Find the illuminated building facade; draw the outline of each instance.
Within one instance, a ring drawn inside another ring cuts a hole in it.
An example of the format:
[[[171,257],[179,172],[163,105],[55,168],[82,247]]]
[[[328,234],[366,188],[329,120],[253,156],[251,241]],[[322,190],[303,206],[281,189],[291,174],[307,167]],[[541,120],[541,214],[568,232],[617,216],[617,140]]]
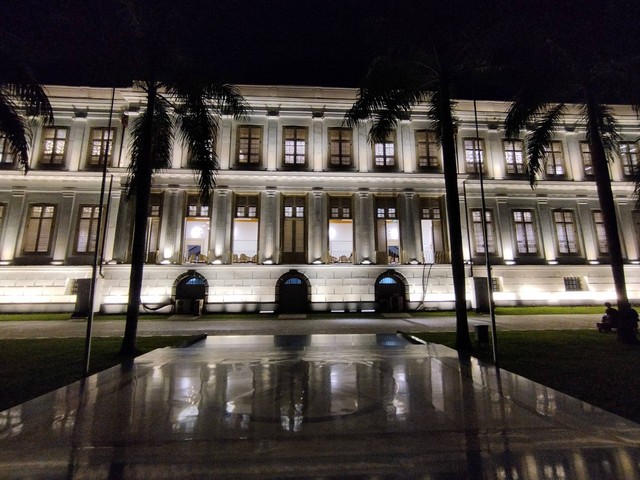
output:
[[[355,98],[356,90],[331,88],[246,86],[240,88],[253,111],[244,119],[223,118],[217,147],[221,166],[210,205],[201,204],[185,150],[176,144],[172,168],[155,175],[150,201],[145,272],[142,297],[145,308],[188,313],[203,309],[212,312],[367,310],[394,311],[453,307],[441,153],[424,109],[416,109],[383,143],[368,143],[366,124],[352,130],[343,126],[343,117]],[[127,176],[130,119],[139,113],[144,96],[136,89],[117,89],[111,131],[108,127],[111,89],[73,87],[49,87],[55,118],[55,125],[34,124],[29,174],[17,168],[15,155],[0,141],[0,311],[73,311],[90,273],[96,247],[103,256],[95,302],[103,312],[122,312],[126,309],[134,204],[125,200],[123,191]],[[544,177],[533,191],[524,172],[526,146],[523,139],[506,138],[502,124],[508,103],[478,102],[478,139],[472,101],[459,101],[456,106],[459,181],[469,308],[478,308],[487,303],[478,158],[483,159],[488,230],[486,246],[492,259],[494,298],[497,305],[534,304],[596,304],[615,298],[602,219],[579,111],[556,137],[547,153]],[[640,215],[634,211],[632,168],[637,163],[639,128],[632,108],[617,107],[613,110],[621,127],[620,158],[610,166],[625,261],[629,298],[640,300]],[[105,148],[109,144],[105,236],[98,235],[99,197]]]

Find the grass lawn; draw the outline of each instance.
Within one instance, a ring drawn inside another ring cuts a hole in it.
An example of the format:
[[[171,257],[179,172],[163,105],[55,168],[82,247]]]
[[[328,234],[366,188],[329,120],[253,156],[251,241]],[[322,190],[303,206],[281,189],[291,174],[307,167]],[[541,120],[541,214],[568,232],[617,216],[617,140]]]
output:
[[[42,339],[0,340],[0,411],[78,380],[83,376],[84,338],[62,338],[60,339]],[[90,370],[94,373],[118,364],[119,360],[116,356],[120,348],[122,338],[93,338],[92,343]],[[193,337],[177,336],[159,336],[155,337],[138,337],[137,346],[142,354],[157,348],[177,345]]]
[[[594,330],[556,331],[512,331],[498,332],[498,342],[499,362],[502,368],[567,394],[634,421],[640,423],[640,376],[638,372],[640,364],[640,346],[629,346],[618,343],[614,334],[601,334]],[[454,347],[455,333],[443,332],[434,332],[416,335],[428,341]],[[490,361],[491,351],[476,351],[473,356]]]

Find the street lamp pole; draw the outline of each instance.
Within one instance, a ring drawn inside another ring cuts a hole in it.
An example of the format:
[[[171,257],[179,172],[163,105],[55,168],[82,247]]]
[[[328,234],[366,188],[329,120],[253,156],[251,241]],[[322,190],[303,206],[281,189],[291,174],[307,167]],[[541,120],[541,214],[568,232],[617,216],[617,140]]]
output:
[[[495,315],[493,296],[493,287],[490,256],[488,246],[488,228],[486,219],[487,211],[484,187],[483,170],[484,159],[480,157],[478,153],[479,149],[479,143],[474,150],[474,158],[479,175],[479,179],[481,198],[481,211],[483,235],[483,242],[487,275],[487,286],[489,301],[489,311],[491,322],[492,353],[494,365],[498,366],[497,339]],[[477,102],[474,94],[473,102],[475,126],[476,142],[480,142],[477,111]]]
[[[101,236],[102,225],[107,172],[107,162],[109,155],[110,145],[112,141],[112,132],[111,130],[116,88],[112,87],[112,92],[107,131],[108,137],[104,150],[102,162],[102,176],[98,216],[97,224],[96,241],[94,248],[91,283],[90,282],[89,311],[87,319],[83,368],[83,373],[86,378],[89,374],[92,330],[94,317],[94,306],[97,275],[99,264],[100,253],[99,243]]]

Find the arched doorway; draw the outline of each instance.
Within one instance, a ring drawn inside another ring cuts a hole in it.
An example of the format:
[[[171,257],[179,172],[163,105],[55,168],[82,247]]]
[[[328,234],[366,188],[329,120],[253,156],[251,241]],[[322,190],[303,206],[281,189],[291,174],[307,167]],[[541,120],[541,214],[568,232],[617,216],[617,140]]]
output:
[[[406,288],[404,278],[396,272],[392,270],[388,270],[382,274],[376,279],[375,286],[375,300],[378,312],[401,312],[405,311],[406,305]]]
[[[177,278],[174,285],[175,313],[179,314],[196,315],[201,315],[203,312],[208,288],[208,284],[204,276],[194,270],[190,270]]]
[[[306,276],[295,270],[291,270],[279,278],[276,287],[276,301],[278,304],[278,309],[279,313],[304,313],[308,312],[310,304],[310,285]]]

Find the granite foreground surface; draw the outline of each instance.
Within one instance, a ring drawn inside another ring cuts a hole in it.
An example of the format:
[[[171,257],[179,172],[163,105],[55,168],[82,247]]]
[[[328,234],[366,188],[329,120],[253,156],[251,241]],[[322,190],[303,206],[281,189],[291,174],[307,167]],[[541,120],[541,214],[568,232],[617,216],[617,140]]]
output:
[[[438,345],[412,345],[396,335],[307,335],[299,336],[214,336],[189,348],[157,350],[140,357],[129,367],[117,367],[0,413],[0,479],[202,479],[273,478],[580,479],[640,479],[640,426],[526,379],[478,362],[459,358],[455,351]]]

